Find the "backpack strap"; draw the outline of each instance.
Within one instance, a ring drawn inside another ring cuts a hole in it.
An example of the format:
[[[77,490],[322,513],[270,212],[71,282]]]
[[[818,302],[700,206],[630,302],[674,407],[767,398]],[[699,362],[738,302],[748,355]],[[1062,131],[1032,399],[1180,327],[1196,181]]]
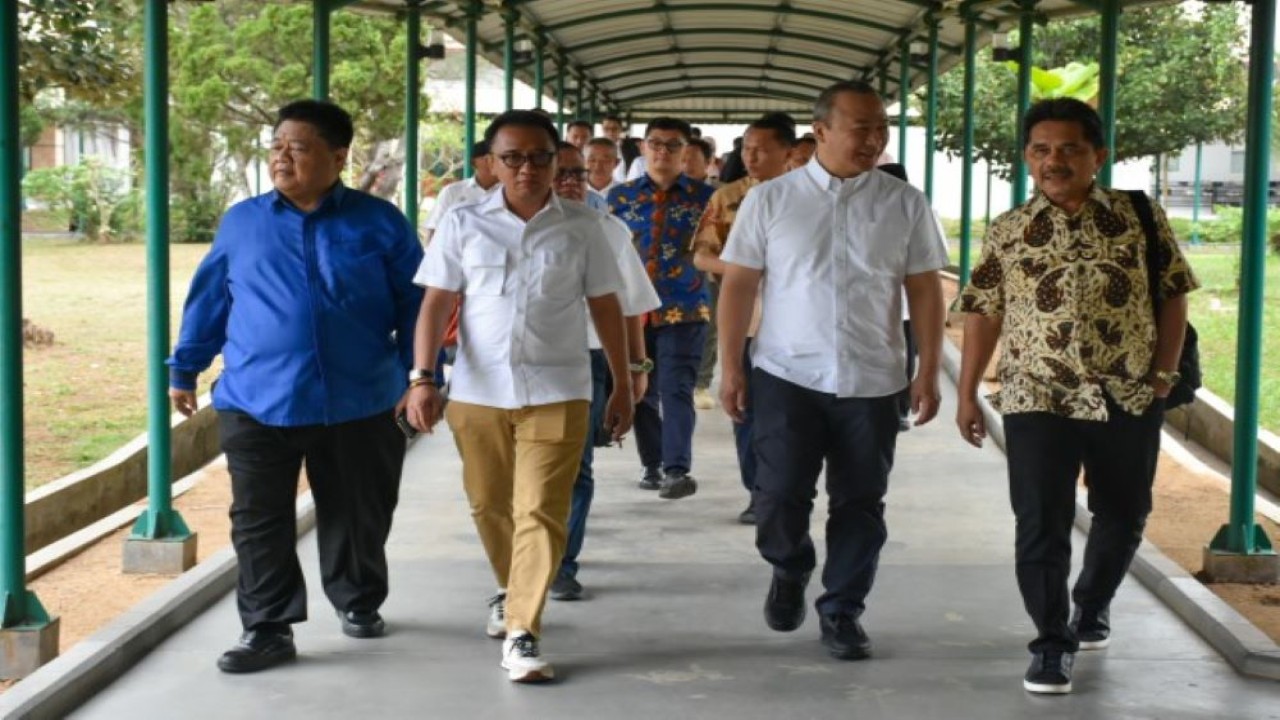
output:
[[[1142,227],[1146,241],[1146,261],[1149,289],[1152,299],[1154,310],[1158,316],[1161,301],[1160,294],[1158,259],[1158,233],[1150,201],[1145,192],[1138,190],[1125,191],[1130,199]]]

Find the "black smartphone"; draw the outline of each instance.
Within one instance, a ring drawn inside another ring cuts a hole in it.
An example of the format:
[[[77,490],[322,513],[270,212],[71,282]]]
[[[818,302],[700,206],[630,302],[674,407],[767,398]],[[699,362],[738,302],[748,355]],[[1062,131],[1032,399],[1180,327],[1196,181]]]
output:
[[[417,429],[409,422],[406,413],[402,412],[395,419],[396,424],[406,439],[411,440],[419,434]]]

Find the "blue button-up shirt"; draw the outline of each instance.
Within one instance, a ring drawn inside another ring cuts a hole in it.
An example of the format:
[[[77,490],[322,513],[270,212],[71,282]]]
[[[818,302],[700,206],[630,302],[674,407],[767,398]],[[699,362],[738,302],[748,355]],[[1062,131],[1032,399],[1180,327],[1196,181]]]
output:
[[[177,344],[169,360],[172,388],[194,390],[196,378],[222,352],[225,368],[214,389],[212,402],[217,409],[243,411],[265,425],[288,426],[342,423],[390,410],[403,393],[412,361],[413,331],[423,292],[412,280],[424,254],[413,227],[393,204],[338,184],[314,211],[305,214],[276,191],[242,201],[227,210],[210,250],[192,280]]]

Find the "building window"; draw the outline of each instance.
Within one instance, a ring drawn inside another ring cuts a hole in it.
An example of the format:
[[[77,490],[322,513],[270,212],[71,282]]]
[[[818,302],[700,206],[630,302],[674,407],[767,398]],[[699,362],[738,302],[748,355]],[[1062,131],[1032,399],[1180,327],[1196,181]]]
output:
[[[1166,162],[1166,171],[1169,173],[1175,173],[1180,171],[1181,159],[1181,155],[1175,156],[1170,155]]]
[[[1246,154],[1245,150],[1231,150],[1230,169],[1231,174],[1242,174],[1245,172],[1246,160]]]

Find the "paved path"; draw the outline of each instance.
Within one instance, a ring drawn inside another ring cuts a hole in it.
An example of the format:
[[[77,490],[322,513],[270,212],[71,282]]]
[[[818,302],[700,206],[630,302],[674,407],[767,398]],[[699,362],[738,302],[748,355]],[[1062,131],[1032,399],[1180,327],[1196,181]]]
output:
[[[213,661],[239,634],[233,598],[226,597],[77,712],[79,718],[460,718],[593,718],[874,719],[1129,718],[1280,718],[1280,684],[1240,677],[1171,612],[1130,578],[1113,605],[1114,641],[1106,652],[1080,654],[1073,696],[1036,698],[1020,689],[1031,631],[1017,593],[1012,569],[1013,523],[1005,489],[1003,457],[996,449],[972,450],[958,440],[947,415],[956,407],[949,387],[942,420],[902,436],[888,502],[890,537],[864,622],[875,643],[875,658],[855,664],[830,660],[819,644],[813,614],[799,631],[784,635],[767,630],[760,613],[770,571],[754,552],[752,530],[733,522],[745,499],[737,474],[728,422],[719,411],[701,412],[694,457],[701,488],[695,497],[670,503],[633,487],[637,466],[632,445],[599,456],[596,501],[580,576],[591,595],[580,603],[549,603],[544,625],[544,651],[563,679],[552,686],[515,686],[498,667],[500,644],[484,637],[485,599],[494,586],[469,517],[460,482],[460,464],[447,434],[424,439],[410,453],[391,548],[393,591],[383,611],[391,630],[386,638],[362,641],[345,638],[318,588],[314,537],[306,536],[299,544],[311,589],[311,622],[295,627],[300,659],[296,664],[253,676],[227,676],[216,671]]]

